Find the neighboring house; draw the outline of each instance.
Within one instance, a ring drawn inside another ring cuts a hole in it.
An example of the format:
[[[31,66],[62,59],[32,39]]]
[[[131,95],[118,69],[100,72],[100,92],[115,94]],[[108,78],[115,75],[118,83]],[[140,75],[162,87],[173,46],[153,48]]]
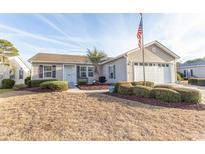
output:
[[[94,68],[92,64],[86,56],[72,55],[51,54],[45,53],[38,53],[28,61],[32,64],[31,75],[32,80],[47,79],[54,79],[65,80],[73,84],[77,84],[77,81],[82,78],[87,78],[89,83],[93,83],[91,82],[99,77],[94,76]],[[172,83],[176,81],[176,60],[180,58],[177,55],[157,41],[154,41],[145,45],[145,65],[146,81],[152,81],[156,83]],[[142,81],[143,77],[142,54],[139,48],[136,48],[116,57],[107,59],[99,64],[99,75],[106,77],[108,83],[112,83],[120,81]]]
[[[184,63],[186,64],[181,64],[177,67],[177,71],[185,75],[183,76],[186,78],[194,77],[201,78],[205,78],[205,61],[203,62],[199,62],[188,64]]]
[[[12,68],[8,66],[1,63],[0,66],[0,85],[1,87],[1,82],[3,79],[7,79],[9,78],[15,80],[15,84],[17,85],[18,84],[24,84],[24,79],[29,76],[30,76],[30,68],[28,64],[19,56],[13,56],[8,58],[11,63],[12,63],[13,69],[10,69]]]

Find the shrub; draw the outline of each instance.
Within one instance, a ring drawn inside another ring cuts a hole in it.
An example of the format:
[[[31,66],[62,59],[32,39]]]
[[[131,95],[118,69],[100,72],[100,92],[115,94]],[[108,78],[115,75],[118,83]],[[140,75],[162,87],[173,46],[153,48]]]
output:
[[[40,85],[41,88],[44,89],[48,89],[56,91],[56,90],[59,91],[63,91],[68,89],[68,83],[65,81],[45,81],[47,82],[42,82]]]
[[[201,86],[205,86],[205,79],[199,78],[197,84],[197,85]]]
[[[198,85],[198,79],[196,78],[189,78],[188,81],[189,84],[194,85]]]
[[[176,91],[171,89],[161,88],[155,88],[151,90],[151,96],[159,100],[166,102],[180,102],[181,100],[181,95],[180,93]]]
[[[144,81],[140,81],[136,82],[132,82],[130,83],[134,86],[139,85],[145,86],[145,85]],[[146,81],[146,86],[150,87],[154,87],[154,82],[148,81]]]
[[[24,84],[28,86],[28,83],[31,79],[31,77],[26,77],[24,81]]]
[[[175,90],[175,86],[166,84],[160,84],[153,87],[156,88],[165,88]]]
[[[115,87],[114,92],[116,92],[117,93],[120,85],[121,86],[132,86],[130,82],[122,81],[123,82],[118,82],[114,84]]]
[[[133,89],[133,95],[141,97],[150,97],[150,93],[152,89],[151,87],[144,86],[138,85],[136,86],[134,86]]]
[[[182,77],[180,76],[181,75],[177,73],[177,81],[182,81]]]
[[[55,79],[51,79],[49,80],[33,80],[29,81],[32,83],[27,82],[29,83],[27,84],[31,86],[29,87],[40,87],[40,84],[47,81],[58,81]]]
[[[99,79],[100,84],[101,83],[105,83],[107,81],[105,76],[100,76]]]
[[[132,90],[133,86],[124,85],[120,85],[118,88],[118,92],[119,94],[132,95],[133,93],[133,88]]]
[[[178,87],[174,89],[181,94],[181,100],[188,103],[200,103],[202,99],[202,97],[200,91],[195,89],[183,88]]]
[[[9,89],[13,88],[14,84],[15,86],[15,81],[11,79],[3,79],[2,82],[2,88],[5,89]]]
[[[177,72],[177,77],[180,76],[178,77],[182,79],[180,80],[184,80],[184,74],[180,72]]]

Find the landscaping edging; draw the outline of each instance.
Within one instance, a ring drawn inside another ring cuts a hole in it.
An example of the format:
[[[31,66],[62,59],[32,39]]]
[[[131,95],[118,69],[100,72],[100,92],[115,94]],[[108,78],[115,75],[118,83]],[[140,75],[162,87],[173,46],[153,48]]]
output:
[[[152,98],[145,98],[133,96],[126,95],[114,93],[104,93],[107,95],[113,96],[119,98],[129,100],[136,101],[146,104],[156,106],[158,106],[172,108],[186,109],[202,111],[203,110],[205,110],[205,104],[192,104],[184,102],[180,102],[174,103],[163,102],[159,100]]]

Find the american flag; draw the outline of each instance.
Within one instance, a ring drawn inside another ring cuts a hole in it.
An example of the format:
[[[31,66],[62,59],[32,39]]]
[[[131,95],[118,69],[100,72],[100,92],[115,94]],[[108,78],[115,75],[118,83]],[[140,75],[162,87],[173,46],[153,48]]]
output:
[[[142,48],[142,37],[143,33],[142,26],[142,14],[140,14],[141,16],[140,23],[138,29],[137,36],[138,40],[138,44],[139,48]]]

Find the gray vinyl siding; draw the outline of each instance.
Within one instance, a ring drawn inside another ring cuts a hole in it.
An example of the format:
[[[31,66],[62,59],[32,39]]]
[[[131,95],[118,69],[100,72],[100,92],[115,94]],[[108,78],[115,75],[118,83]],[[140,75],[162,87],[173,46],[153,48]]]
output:
[[[107,82],[109,83],[113,83],[121,81],[127,81],[127,71],[126,58],[120,58],[115,60],[105,64],[101,66],[101,75],[106,77]],[[109,79],[109,66],[111,65],[115,65],[115,79]]]

